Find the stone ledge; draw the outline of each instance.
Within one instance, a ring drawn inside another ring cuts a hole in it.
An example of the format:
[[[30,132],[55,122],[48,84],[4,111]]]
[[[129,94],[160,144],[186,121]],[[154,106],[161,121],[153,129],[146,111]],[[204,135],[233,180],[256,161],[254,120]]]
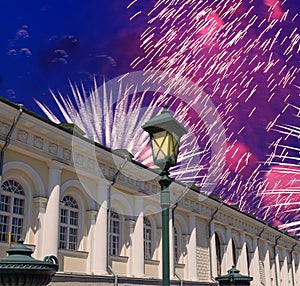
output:
[[[49,286],[77,286],[81,285],[90,286],[110,286],[114,285],[115,279],[113,276],[107,276],[85,275],[71,274],[57,273],[53,278]],[[162,283],[161,279],[147,278],[148,277],[142,278],[136,278],[120,276],[118,279],[118,286],[129,286],[133,285],[137,286],[152,285],[161,285]],[[198,282],[184,281],[185,286],[217,286],[217,283],[207,282]],[[170,285],[174,286],[180,285],[180,281],[176,280],[172,280]]]

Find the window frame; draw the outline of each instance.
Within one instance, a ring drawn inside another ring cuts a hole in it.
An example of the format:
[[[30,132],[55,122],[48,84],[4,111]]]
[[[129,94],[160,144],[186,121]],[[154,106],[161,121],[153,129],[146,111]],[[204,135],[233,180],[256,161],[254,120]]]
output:
[[[59,234],[59,248],[74,251],[78,250],[79,246],[79,228],[80,208],[78,203],[76,199],[71,195],[65,195],[61,202],[60,211]]]
[[[151,220],[147,217],[145,216],[143,219],[143,230],[144,248],[144,259],[147,260],[152,260],[153,254],[153,233]]]
[[[173,229],[173,238],[174,254],[174,258],[176,263],[180,263],[181,251],[181,241],[180,237],[181,235],[180,231],[178,231],[179,228],[175,225]]]
[[[7,242],[16,243],[20,238],[24,239],[25,233],[25,229],[26,215],[25,217],[26,209],[27,197],[24,188],[17,180],[11,179],[7,179],[2,183],[0,191],[0,200],[2,203],[2,198],[7,199],[7,203],[0,205],[3,206],[8,206],[5,208],[0,210],[0,216],[7,219],[5,223],[6,227],[4,229],[2,221],[0,226],[0,242]],[[10,237],[8,236],[10,232]]]
[[[120,214],[116,211],[112,209],[110,211],[110,220],[109,239],[109,254],[112,256],[120,256],[121,250],[121,219]]]

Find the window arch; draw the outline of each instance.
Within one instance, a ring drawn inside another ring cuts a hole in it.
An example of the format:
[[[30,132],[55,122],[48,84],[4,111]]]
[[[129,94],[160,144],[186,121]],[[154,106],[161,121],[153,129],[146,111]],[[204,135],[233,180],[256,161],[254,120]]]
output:
[[[116,211],[112,210],[110,212],[110,255],[119,255],[120,253],[120,217],[118,213]]]
[[[143,221],[144,229],[144,258],[147,259],[152,259],[152,238],[153,240],[152,233],[152,226],[150,221],[148,217],[144,217],[144,223]]]
[[[215,237],[216,251],[217,267],[217,275],[220,276],[221,274],[221,260],[222,262],[221,257],[221,246],[220,239],[217,233],[215,233]]]
[[[11,242],[17,242],[19,238],[23,238],[24,219],[25,197],[25,193],[22,185],[17,182],[13,180],[6,180],[2,185],[0,197],[0,241],[9,241],[9,233],[11,233]]]
[[[64,196],[62,201],[62,205],[60,211],[60,241],[59,246],[60,248],[73,250],[77,249],[78,245],[78,225],[79,225],[78,221],[79,209],[77,201],[72,197],[70,196]]]

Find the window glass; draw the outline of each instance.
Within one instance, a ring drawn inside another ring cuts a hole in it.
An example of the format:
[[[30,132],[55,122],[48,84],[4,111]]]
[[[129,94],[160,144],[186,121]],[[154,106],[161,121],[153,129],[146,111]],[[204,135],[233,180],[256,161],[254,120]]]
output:
[[[78,239],[78,220],[79,208],[77,203],[75,199],[71,196],[65,196],[62,201],[63,204],[60,211],[60,238],[59,247],[62,248],[66,249],[75,250],[77,249]]]
[[[151,259],[152,257],[152,229],[150,220],[146,217],[144,217],[144,255],[145,259]]]
[[[24,219],[25,197],[25,193],[23,187],[17,182],[13,180],[6,180],[2,185],[0,196],[0,241],[8,242],[9,237],[9,233],[11,233],[11,242],[17,242],[19,238],[23,238]]]
[[[113,255],[119,255],[120,253],[120,218],[118,213],[113,210],[111,210],[110,219],[110,254]]]

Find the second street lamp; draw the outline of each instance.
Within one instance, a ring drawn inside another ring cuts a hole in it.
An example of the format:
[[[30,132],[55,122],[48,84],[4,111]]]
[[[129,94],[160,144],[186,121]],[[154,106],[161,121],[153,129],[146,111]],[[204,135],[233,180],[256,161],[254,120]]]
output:
[[[164,106],[164,110],[160,114],[146,122],[142,127],[150,136],[153,159],[155,165],[159,166],[162,171],[160,180],[159,181],[161,188],[160,202],[162,210],[162,259],[163,285],[166,286],[170,285],[170,263],[169,256],[170,258],[169,249],[169,219],[170,197],[170,193],[168,187],[172,183],[173,179],[169,177],[169,168],[176,165],[179,151],[179,145],[180,139],[187,131],[184,126],[171,116],[171,115],[167,110],[167,106]]]

